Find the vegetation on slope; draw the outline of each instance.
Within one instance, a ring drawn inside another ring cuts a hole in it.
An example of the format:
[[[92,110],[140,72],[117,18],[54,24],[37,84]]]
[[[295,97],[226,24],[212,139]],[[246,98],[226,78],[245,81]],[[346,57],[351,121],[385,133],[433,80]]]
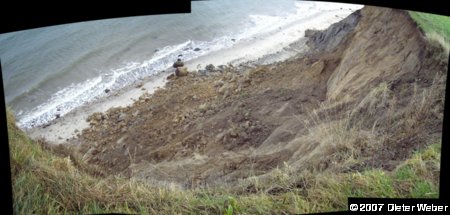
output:
[[[293,157],[304,158],[309,162],[283,163],[261,175],[251,176],[232,185],[187,189],[169,185],[159,186],[148,184],[149,182],[103,174],[98,168],[69,153],[61,153],[57,148],[50,148],[41,140],[32,141],[17,127],[10,111],[8,111],[8,130],[11,155],[14,206],[15,214],[80,214],[116,212],[146,214],[229,214],[306,213],[343,210],[347,209],[347,197],[434,198],[438,197],[440,165],[440,137],[432,136],[440,133],[439,127],[442,121],[443,95],[445,84],[445,76],[435,64],[445,64],[433,58],[433,50],[425,50],[431,57],[423,59],[413,58],[421,46],[411,43],[395,46],[398,42],[384,43],[387,32],[382,32],[384,24],[375,23],[370,19],[358,27],[381,40],[363,50],[356,48],[345,53],[368,60],[352,71],[367,81],[349,79],[349,83],[357,83],[361,86],[340,81],[333,93],[342,90],[341,94],[331,94],[337,101],[324,101],[310,109],[305,109],[304,118],[298,118],[299,122],[308,121],[305,125],[305,135],[298,139],[321,144],[314,153]],[[331,73],[339,61],[332,57],[343,56],[338,52],[327,58],[321,52],[319,60],[295,59],[288,63],[281,63],[259,73],[257,68],[251,80],[257,82],[255,92],[271,87],[270,93],[277,99],[285,89],[275,89],[274,82],[298,86],[303,73],[310,76],[307,82],[315,83],[298,91],[304,93],[310,88],[324,86],[310,80],[325,78],[324,73]],[[372,59],[390,60],[394,63],[403,64],[397,68],[407,67],[402,72],[389,70],[385,73],[396,75],[389,81],[383,80],[368,82],[372,78],[364,76],[382,70],[376,69],[360,74],[360,70],[372,68],[363,66],[379,63]],[[179,82],[193,80],[185,77],[171,83],[186,95],[186,89]],[[197,83],[206,82],[188,82],[197,98],[201,100]],[[420,76],[412,72],[417,61],[425,61],[420,68]],[[359,98],[353,103],[345,102],[352,91]],[[387,59],[383,53],[393,49],[397,52]],[[362,36],[355,47],[368,43]],[[363,56],[367,53],[381,55],[377,56]],[[410,31],[406,29],[403,35],[410,35]],[[376,8],[365,12],[379,12]],[[298,98],[289,98],[287,93],[286,98],[291,101]],[[227,98],[243,98],[237,95]],[[297,168],[311,165],[312,168]],[[397,19],[400,24],[404,24],[403,20]],[[244,169],[249,173],[253,169]],[[398,52],[406,55],[405,59]],[[160,122],[167,122],[166,117]]]
[[[335,173],[331,172],[315,173],[305,171],[300,173],[292,171],[288,165],[277,169],[270,174],[269,179],[263,183],[256,177],[241,183],[238,187],[226,188],[183,190],[167,187],[153,187],[141,182],[115,177],[100,178],[92,176],[78,169],[70,157],[59,157],[46,150],[36,142],[32,141],[20,130],[16,127],[12,114],[8,110],[8,130],[11,153],[14,205],[15,214],[96,213],[115,212],[149,214],[222,214],[231,212],[238,214],[265,214],[269,211],[277,213],[303,213],[346,210],[347,197],[389,197],[434,198],[438,197],[438,185],[440,158],[440,143],[436,143],[423,150],[416,153],[391,172],[375,169],[350,173]]]
[[[439,42],[445,49],[448,53],[450,46],[450,17],[446,16],[426,13],[409,11],[409,13],[412,18],[427,35],[430,39]]]

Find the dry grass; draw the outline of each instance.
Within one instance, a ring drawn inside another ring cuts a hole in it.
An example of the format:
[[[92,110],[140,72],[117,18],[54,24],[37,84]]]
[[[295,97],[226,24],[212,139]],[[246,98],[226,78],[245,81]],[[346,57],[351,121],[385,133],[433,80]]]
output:
[[[450,53],[450,40],[447,39],[443,36],[442,35],[435,32],[431,32],[426,34],[427,37],[432,44],[439,44],[441,45],[443,49],[445,54],[444,58],[448,58],[448,54]]]
[[[80,214],[113,212],[147,214],[222,214],[230,212],[230,207],[234,214],[301,213],[346,210],[348,196],[383,197],[437,197],[439,170],[440,144],[435,144],[404,162],[393,173],[375,169],[357,173],[339,173],[327,171],[321,173],[308,171],[299,172],[287,164],[271,172],[266,179],[252,177],[244,181],[236,188],[216,188],[187,190],[165,187],[156,187],[137,181],[116,177],[94,177],[76,168],[70,157],[59,157],[54,155],[28,139],[24,133],[15,127],[13,118],[9,110],[8,115],[8,128],[12,159],[14,204],[15,214]],[[341,122],[321,129],[329,135],[335,135],[341,144],[354,138],[345,134],[335,132],[346,126]]]
[[[97,174],[100,170],[72,157],[61,157],[46,149],[44,144],[32,141],[20,130],[15,126],[15,121],[9,109],[7,117],[13,181],[14,208],[15,214],[80,214],[117,212],[122,213],[154,214],[259,214],[308,213],[343,210],[347,209],[347,197],[434,198],[438,196],[440,153],[440,142],[427,135],[430,121],[442,121],[443,101],[446,75],[438,73],[430,87],[422,88],[413,84],[411,99],[406,107],[400,107],[389,83],[382,82],[359,101],[342,104],[329,101],[320,104],[318,108],[309,112],[308,120],[304,122],[307,132],[303,139],[304,142],[319,143],[317,147],[304,159],[303,168],[287,163],[260,177],[251,177],[242,181],[237,187],[223,187],[185,190],[175,187],[150,185],[145,182]],[[422,146],[429,145],[404,161],[391,171],[370,167],[359,169],[354,167],[363,162],[369,152],[373,153],[385,146],[401,140],[421,141]]]
[[[419,26],[425,33],[427,37],[431,42],[435,42],[441,45],[444,49],[447,57],[450,49],[450,17],[446,16],[426,13],[416,12],[408,12],[412,18]]]

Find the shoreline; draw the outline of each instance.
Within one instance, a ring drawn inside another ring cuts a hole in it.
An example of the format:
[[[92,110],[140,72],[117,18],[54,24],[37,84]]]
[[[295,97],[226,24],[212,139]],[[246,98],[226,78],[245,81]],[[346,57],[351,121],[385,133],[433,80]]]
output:
[[[250,40],[245,40],[237,42],[234,46],[220,50],[215,51],[187,62],[185,65],[190,71],[198,69],[198,65],[202,68],[211,63],[216,66],[230,63],[234,66],[241,64],[246,64],[250,62],[257,62],[254,64],[267,64],[285,60],[300,52],[305,51],[304,40],[305,31],[309,29],[319,30],[323,30],[327,28],[332,24],[340,21],[358,9],[353,5],[342,5],[341,9],[325,11],[321,11],[290,23],[277,31],[267,32],[263,35],[259,35]],[[263,60],[268,54],[272,59],[270,60]]]
[[[205,68],[206,65],[211,64],[215,66],[231,64],[234,66],[243,65],[261,65],[286,60],[307,50],[305,43],[304,32],[308,29],[322,30],[334,23],[338,22],[357,10],[354,5],[343,5],[341,9],[324,11],[320,11],[318,15],[313,18],[309,17],[305,17],[289,24],[274,32],[269,32],[249,40],[245,40],[239,41],[232,47],[212,52],[192,60],[184,62],[190,72]],[[24,131],[33,139],[44,138],[47,142],[55,144],[63,144],[74,138],[84,129],[90,126],[86,120],[88,116],[96,112],[105,112],[109,109],[115,107],[124,107],[132,105],[139,97],[145,93],[152,94],[157,89],[165,86],[167,76],[173,73],[173,69],[172,68],[129,85],[121,89],[116,93],[89,104],[85,104],[75,109],[63,116],[50,122],[45,126],[38,126]],[[142,86],[138,88],[135,86],[140,82]]]
[[[71,111],[67,114],[50,122],[47,126],[40,126],[25,130],[25,131],[32,139],[41,138],[45,138],[49,143],[59,144],[67,142],[70,139],[76,138],[78,133],[79,135],[82,130],[90,126],[86,120],[88,116],[96,112],[105,112],[109,109],[115,107],[124,107],[132,105],[143,93],[153,94],[154,91],[164,86],[166,82],[166,76],[170,73],[166,72],[161,73],[142,80],[142,87],[136,87],[137,83],[128,86],[111,95],[92,103],[83,105]]]

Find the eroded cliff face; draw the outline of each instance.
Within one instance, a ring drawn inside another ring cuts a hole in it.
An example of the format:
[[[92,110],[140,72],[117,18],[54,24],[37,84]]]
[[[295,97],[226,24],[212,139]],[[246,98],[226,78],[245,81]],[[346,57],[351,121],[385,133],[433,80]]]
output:
[[[188,187],[220,185],[252,176],[262,176],[278,166],[286,164],[297,170],[308,169],[314,171],[355,171],[370,167],[392,168],[414,150],[441,139],[447,58],[442,58],[442,49],[429,45],[415,24],[404,11],[373,7],[366,7],[322,32],[307,31],[311,52],[283,62],[241,71],[232,67],[224,67],[206,76],[194,73],[187,76],[169,80],[165,89],[157,90],[153,96],[143,95],[132,107],[112,109],[105,113],[99,113],[90,117],[91,128],[84,130],[79,138],[73,141],[74,156],[103,168],[106,174],[120,174],[153,182],[174,182]]]

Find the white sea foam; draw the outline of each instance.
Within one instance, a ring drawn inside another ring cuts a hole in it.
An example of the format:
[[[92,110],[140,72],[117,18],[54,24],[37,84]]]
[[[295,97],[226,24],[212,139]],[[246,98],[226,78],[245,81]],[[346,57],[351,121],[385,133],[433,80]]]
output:
[[[363,6],[331,3],[299,2],[295,4],[297,8],[296,12],[279,16],[273,16],[254,14],[249,16],[248,22],[243,24],[242,31],[216,38],[211,41],[204,41],[188,40],[182,43],[161,48],[150,59],[143,62],[129,62],[117,68],[106,71],[100,71],[100,76],[85,81],[81,83],[74,83],[53,94],[49,100],[29,111],[23,111],[18,118],[18,126],[25,128],[30,128],[45,124],[56,118],[57,114],[63,116],[76,108],[80,106],[97,100],[108,95],[104,90],[110,89],[111,93],[133,83],[138,80],[150,76],[155,75],[169,68],[181,53],[183,61],[192,60],[212,52],[232,47],[240,41],[250,41],[256,37],[265,37],[275,33],[280,29],[290,25],[298,20],[311,19],[324,11],[329,11],[338,10],[343,7],[346,10],[356,10]],[[290,36],[297,39],[303,35],[303,32]],[[195,52],[195,48],[201,49]]]
[[[225,36],[211,41],[193,41],[189,40],[185,42],[176,45],[163,47],[149,60],[142,62],[129,62],[123,66],[105,73],[100,71],[101,75],[96,78],[90,79],[80,83],[70,85],[53,94],[49,100],[27,112],[23,111],[18,117],[18,126],[26,129],[38,126],[43,125],[56,118],[57,114],[63,116],[78,107],[108,95],[104,91],[107,89],[111,90],[111,93],[137,81],[145,77],[155,75],[169,68],[178,57],[179,53],[183,55],[183,60],[189,60],[206,54],[211,51],[220,50],[220,49],[231,45],[231,40],[229,36]],[[194,51],[195,48],[200,48],[200,51]]]

